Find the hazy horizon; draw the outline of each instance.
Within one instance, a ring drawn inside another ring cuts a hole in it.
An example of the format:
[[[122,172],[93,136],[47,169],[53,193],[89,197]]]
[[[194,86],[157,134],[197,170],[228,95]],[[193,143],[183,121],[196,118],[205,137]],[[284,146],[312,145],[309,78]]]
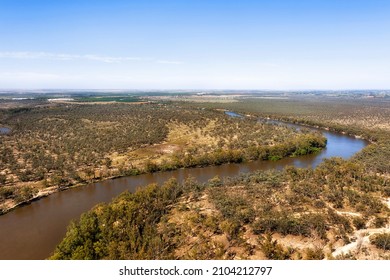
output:
[[[227,89],[193,88],[184,89],[176,88],[165,89],[161,88],[140,89],[134,88],[122,89],[86,88],[18,88],[9,88],[1,89],[0,87],[0,93],[48,93],[75,93],[80,92],[103,93],[149,93],[153,92],[172,93],[187,93],[191,94],[196,93],[218,93],[227,94],[248,93],[295,93],[302,92],[304,93],[321,92],[327,93],[334,92],[390,92],[390,88],[377,89],[373,88],[369,89],[360,88],[352,89],[233,89],[225,88]]]

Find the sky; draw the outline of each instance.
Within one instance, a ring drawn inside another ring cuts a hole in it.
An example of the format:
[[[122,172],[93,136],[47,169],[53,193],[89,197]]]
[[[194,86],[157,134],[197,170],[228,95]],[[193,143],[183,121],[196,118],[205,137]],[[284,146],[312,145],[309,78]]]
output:
[[[150,0],[146,1],[136,0],[56,0],[0,0],[0,89],[251,89],[274,90],[347,89],[390,89],[390,0],[256,0],[222,0]]]

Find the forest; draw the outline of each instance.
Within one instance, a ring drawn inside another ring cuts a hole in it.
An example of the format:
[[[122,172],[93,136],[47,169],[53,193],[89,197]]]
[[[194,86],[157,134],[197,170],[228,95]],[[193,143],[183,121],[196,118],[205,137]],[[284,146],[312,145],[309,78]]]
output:
[[[390,115],[385,103],[368,100],[298,100],[242,100],[232,103],[176,103],[183,108],[199,108],[231,110],[258,117],[269,117],[321,127],[363,137],[371,141],[369,145],[351,159],[332,158],[324,161],[316,169],[288,167],[283,170],[260,171],[231,178],[214,178],[201,185],[189,177],[182,185],[171,179],[162,186],[151,185],[134,193],[124,193],[111,203],[98,205],[69,226],[66,236],[53,253],[51,259],[308,259],[390,259],[389,244],[390,237],[389,224],[390,183],[389,176],[390,172],[388,160],[390,155],[389,128],[387,121]]]
[[[17,106],[4,106],[0,111],[0,127],[10,128],[10,133],[0,135],[0,213],[4,213],[16,206],[54,192],[89,183],[115,177],[136,175],[148,172],[154,172],[227,163],[257,160],[276,160],[289,156],[297,156],[316,152],[326,146],[326,140],[321,134],[308,131],[298,131],[291,128],[261,123],[255,118],[231,118],[222,111],[213,108],[191,107],[168,101],[164,102],[133,103],[117,102],[93,104],[86,102],[82,104],[69,102],[64,103],[24,100]]]
[[[267,259],[324,259],[363,257],[388,258],[388,244],[385,240],[388,233],[370,235],[376,247],[363,249],[363,244],[358,255],[349,254],[331,255],[339,245],[358,241],[362,236],[356,234],[372,228],[381,228],[386,226],[390,211],[380,198],[390,196],[390,182],[377,175],[366,176],[364,169],[360,168],[358,163],[337,159],[328,159],[315,169],[299,169],[291,166],[282,171],[263,171],[224,180],[217,178],[211,179],[207,184],[199,184],[190,178],[180,185],[174,180],[170,180],[160,187],[151,185],[133,194],[125,192],[111,203],[99,205],[70,225],[66,236],[54,252],[52,259]]]

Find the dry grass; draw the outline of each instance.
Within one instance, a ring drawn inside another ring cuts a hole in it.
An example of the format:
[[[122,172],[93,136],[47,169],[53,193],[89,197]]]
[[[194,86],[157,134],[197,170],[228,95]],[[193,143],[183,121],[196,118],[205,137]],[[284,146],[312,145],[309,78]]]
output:
[[[253,251],[253,247],[258,247],[258,242],[249,236],[243,243],[239,244],[229,236],[229,233],[223,231],[219,224],[222,219],[220,212],[216,209],[214,204],[210,201],[208,195],[205,194],[201,197],[187,196],[179,201],[172,209],[167,217],[167,222],[160,223],[160,227],[167,227],[166,223],[175,228],[177,233],[177,238],[174,245],[175,247],[174,256],[178,259],[258,259],[262,254],[261,250]]]

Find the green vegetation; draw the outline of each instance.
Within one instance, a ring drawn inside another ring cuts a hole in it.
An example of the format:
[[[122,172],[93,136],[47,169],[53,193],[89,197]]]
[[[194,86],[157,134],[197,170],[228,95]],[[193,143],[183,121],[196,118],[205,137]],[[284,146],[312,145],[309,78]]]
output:
[[[364,180],[357,180],[366,174],[363,169],[356,169],[351,162],[336,158],[326,160],[315,169],[299,169],[291,166],[282,171],[269,171],[246,174],[222,181],[218,178],[211,179],[208,184],[200,185],[190,179],[181,186],[171,180],[161,188],[150,186],[133,194],[125,194],[118,198],[111,204],[98,206],[69,227],[67,236],[57,248],[53,256],[57,259],[78,258],[101,258],[164,259],[169,258],[188,259],[197,258],[214,259],[255,258],[261,254],[270,259],[323,259],[326,252],[330,254],[331,243],[349,243],[354,232],[362,227],[362,221],[357,221],[356,215],[366,222],[373,221],[369,226],[375,226],[375,218],[386,217],[387,224],[390,211],[381,201],[382,191],[388,187],[390,182],[384,182],[381,176],[372,175]],[[91,249],[84,248],[83,236],[93,236],[92,240],[100,246],[102,254],[88,253]],[[283,245],[290,239],[295,237],[305,238],[317,244],[314,248],[311,242],[300,244]],[[147,231],[142,230],[142,238],[136,236],[133,232],[136,226],[143,229],[147,225],[151,229]],[[371,241],[376,244],[384,238],[375,238]],[[370,189],[365,188],[366,183],[377,187]],[[127,234],[116,237],[117,230]],[[120,249],[116,249],[119,244],[128,244]],[[95,228],[104,229],[95,234]],[[96,224],[93,230],[87,225]],[[111,255],[111,250],[118,253]],[[87,252],[81,254],[80,250]]]
[[[273,240],[271,234],[267,234],[264,239],[264,240],[261,241],[260,246],[261,250],[263,251],[265,255],[268,259],[277,260],[285,260],[290,259],[292,252],[293,251],[287,250],[276,241],[278,240]]]
[[[127,103],[138,102],[142,102],[143,100],[138,97],[130,96],[108,96],[110,97],[104,96],[89,96],[87,97],[77,97],[74,99],[76,103],[77,102],[120,102]]]
[[[124,193],[115,200],[110,205],[99,205],[95,207],[95,210],[82,215],[80,221],[71,223],[63,242],[57,248],[51,259],[163,259],[170,258],[170,248],[166,246],[166,242],[169,237],[159,233],[156,226],[164,215],[168,210],[167,206],[173,203],[180,195],[182,191],[175,181],[168,181],[164,186],[158,187],[155,185],[151,185],[133,194],[128,193]]]
[[[383,233],[381,234],[375,234],[370,237],[370,241],[377,247],[380,249],[386,250],[390,250],[390,233]]]
[[[173,181],[167,182],[163,187],[149,186],[133,194],[124,193],[111,203],[99,205],[70,225],[66,236],[53,253],[52,259],[268,259],[388,259],[389,232],[379,233],[386,230],[390,221],[390,163],[390,127],[388,123],[390,111],[386,100],[332,98],[290,98],[281,100],[259,99],[242,99],[229,103],[166,102],[143,104],[58,104],[35,108],[26,107],[0,110],[0,122],[13,129],[11,135],[0,135],[0,157],[6,168],[0,172],[0,198],[3,202],[20,196],[33,197],[35,192],[28,192],[26,186],[38,182],[46,187],[71,185],[110,177],[168,170],[179,168],[255,160],[276,160],[288,156],[298,156],[315,152],[325,146],[326,140],[319,134],[256,122],[257,117],[271,118],[321,127],[366,138],[372,142],[349,161],[338,158],[327,159],[315,169],[288,167],[284,169],[244,174],[234,178],[214,178],[206,184],[199,184],[190,178],[181,185]],[[245,118],[229,118],[221,111],[226,109],[250,115]]]
[[[240,98],[239,102],[227,103],[188,103],[187,106],[201,106],[205,108],[221,108],[245,114],[251,114],[267,118],[282,120],[315,126],[319,126],[341,132],[345,132],[352,135],[357,135],[375,141],[388,139],[387,134],[390,130],[390,126],[388,122],[390,114],[389,99],[377,98],[379,99],[370,99],[341,97],[339,98],[323,96],[319,96],[315,97],[311,96],[305,98],[298,95],[292,95],[285,99],[272,99]]]
[[[0,110],[1,123],[13,129],[10,134],[0,136],[0,159],[2,167],[0,171],[0,188],[5,187],[0,193],[0,212],[5,211],[17,203],[25,201],[40,193],[46,193],[107,178],[191,167],[195,167],[256,160],[275,160],[285,157],[313,153],[326,146],[326,139],[318,134],[260,123],[251,118],[240,119],[228,117],[222,112],[210,109],[184,107],[169,103],[125,104],[121,103],[99,104],[79,104],[59,103],[36,106],[17,107]],[[24,194],[26,188],[30,188],[32,196]],[[92,97],[100,100],[106,97]]]

